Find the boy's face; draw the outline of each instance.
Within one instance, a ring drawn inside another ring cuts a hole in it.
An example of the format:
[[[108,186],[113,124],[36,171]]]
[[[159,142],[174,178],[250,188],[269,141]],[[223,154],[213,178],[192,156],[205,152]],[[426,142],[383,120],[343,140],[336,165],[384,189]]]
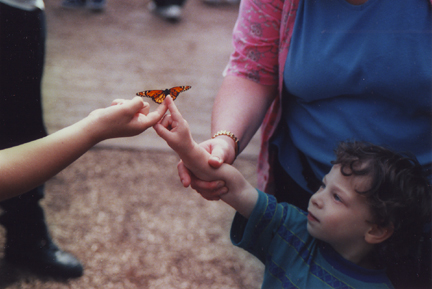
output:
[[[335,165],[328,174],[324,177],[322,187],[310,198],[308,209],[308,218],[307,229],[311,235],[332,245],[335,249],[342,246],[342,248],[352,245],[358,244],[364,240],[364,236],[372,225],[366,221],[372,221],[372,217],[366,197],[365,197],[355,191],[364,191],[369,188],[370,180],[367,176],[344,176],[340,171],[340,165]]]

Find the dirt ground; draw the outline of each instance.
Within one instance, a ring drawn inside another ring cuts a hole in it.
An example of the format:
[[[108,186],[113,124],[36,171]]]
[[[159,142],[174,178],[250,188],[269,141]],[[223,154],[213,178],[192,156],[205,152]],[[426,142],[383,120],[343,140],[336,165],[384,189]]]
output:
[[[46,189],[47,193],[43,203],[54,240],[65,250],[72,253],[81,260],[85,268],[84,277],[64,282],[44,279],[8,266],[3,261],[0,265],[0,288],[50,288],[54,289],[73,288],[186,288],[259,288],[262,281],[263,266],[253,257],[230,243],[229,236],[230,225],[234,211],[222,202],[208,202],[190,189],[184,189],[178,180],[175,164],[179,159],[171,153],[145,150],[93,149],[49,182]],[[255,170],[250,160],[239,159],[235,164],[249,180],[254,180]]]
[[[46,198],[42,201],[53,238],[62,248],[78,257],[86,268],[83,278],[66,281],[44,279],[5,264],[0,256],[0,288],[87,288],[259,288],[262,280],[263,267],[254,257],[231,245],[229,238],[230,224],[235,211],[221,202],[208,202],[190,189],[183,188],[178,180],[176,166],[178,158],[151,129],[137,137],[103,142],[46,184]],[[237,14],[237,6],[207,6],[199,0],[188,0],[184,8],[182,21],[176,24],[168,23],[149,13],[146,0],[108,0],[107,9],[100,14],[84,10],[65,10],[60,7],[60,0],[45,0],[48,34],[44,86],[44,116],[49,133],[58,130],[84,117],[93,109],[108,106],[114,98],[132,98],[139,90],[165,88],[178,85],[193,85],[191,90],[181,94],[176,103],[184,116],[189,122],[196,141],[209,139],[212,101],[222,80],[222,72],[231,51],[231,33]],[[256,136],[248,149],[236,160],[236,165],[251,183],[255,184],[255,167],[258,140]],[[4,229],[0,228],[0,243],[4,242]]]
[[[47,53],[44,79],[44,97],[45,119],[48,129],[54,131],[79,120],[87,115],[91,110],[109,105],[114,98],[133,98],[136,92],[149,89],[163,89],[179,85],[191,85],[192,89],[181,94],[176,103],[184,116],[190,124],[194,137],[198,142],[210,138],[210,117],[213,101],[223,78],[222,74],[232,51],[231,37],[239,6],[207,6],[200,0],[187,0],[184,8],[182,21],[176,24],[168,23],[149,12],[147,8],[147,0],[107,0],[107,10],[101,14],[83,10],[66,10],[59,7],[61,0],[45,0],[48,30]],[[169,149],[164,141],[157,137],[153,130],[149,130],[137,137],[107,141],[102,144],[132,148],[146,148]],[[256,137],[243,154],[255,156],[258,150],[258,142]],[[157,106],[148,99],[153,108]]]

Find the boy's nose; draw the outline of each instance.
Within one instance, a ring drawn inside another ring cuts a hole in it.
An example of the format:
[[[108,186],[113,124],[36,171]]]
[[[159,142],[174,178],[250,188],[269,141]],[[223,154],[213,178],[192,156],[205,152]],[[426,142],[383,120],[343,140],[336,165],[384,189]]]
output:
[[[313,205],[319,208],[322,208],[323,203],[322,200],[321,195],[318,193],[314,193],[316,194],[313,194],[310,200],[312,205]]]

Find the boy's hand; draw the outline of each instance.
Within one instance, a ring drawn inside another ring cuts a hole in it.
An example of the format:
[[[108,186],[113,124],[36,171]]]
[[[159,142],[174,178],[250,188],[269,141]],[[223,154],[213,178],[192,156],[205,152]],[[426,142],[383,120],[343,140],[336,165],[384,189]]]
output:
[[[164,103],[167,105],[171,115],[165,115],[163,119],[153,127],[159,136],[165,140],[171,148],[177,152],[181,159],[189,159],[189,165],[196,165],[202,160],[205,164],[203,165],[210,167],[207,160],[210,155],[205,148],[199,146],[192,138],[187,121],[184,120],[171,98],[167,97]],[[228,189],[224,187],[225,183],[221,180],[208,183],[213,183],[220,184],[221,190],[207,194],[202,194],[202,196],[208,200],[219,200],[221,195],[225,194]],[[178,164],[183,166],[185,170],[189,170],[184,166],[182,161]],[[191,164],[191,158],[193,163],[195,164]],[[201,181],[198,178],[197,181]],[[187,186],[183,183],[186,188]],[[190,172],[192,176],[194,175]],[[202,181],[204,183],[208,182]]]
[[[117,99],[113,101],[111,106],[103,109],[98,109],[90,113],[88,118],[93,125],[89,126],[92,131],[94,136],[100,141],[110,138],[127,137],[137,135],[154,125],[161,119],[167,110],[167,106],[163,104],[158,107],[156,111],[149,113],[150,106],[139,97],[136,97],[131,100]]]
[[[180,156],[188,150],[193,148],[194,144],[189,127],[188,123],[182,116],[178,110],[171,97],[167,96],[163,104],[166,105],[171,114],[164,116],[154,127],[155,130],[160,137],[164,139],[173,150],[177,152]]]

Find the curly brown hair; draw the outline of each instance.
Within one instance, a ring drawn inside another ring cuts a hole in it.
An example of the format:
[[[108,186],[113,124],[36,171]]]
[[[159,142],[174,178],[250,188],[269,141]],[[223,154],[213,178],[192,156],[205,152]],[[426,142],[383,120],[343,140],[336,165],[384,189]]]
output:
[[[355,142],[342,142],[335,151],[336,159],[332,164],[341,164],[341,173],[346,176],[367,176],[371,177],[370,189],[358,193],[367,196],[373,218],[373,222],[384,227],[393,227],[394,232],[390,238],[377,246],[378,259],[385,263],[393,262],[410,253],[420,240],[425,225],[431,222],[431,186],[422,167],[414,156],[407,153],[396,153],[386,148],[363,142],[353,141]]]

